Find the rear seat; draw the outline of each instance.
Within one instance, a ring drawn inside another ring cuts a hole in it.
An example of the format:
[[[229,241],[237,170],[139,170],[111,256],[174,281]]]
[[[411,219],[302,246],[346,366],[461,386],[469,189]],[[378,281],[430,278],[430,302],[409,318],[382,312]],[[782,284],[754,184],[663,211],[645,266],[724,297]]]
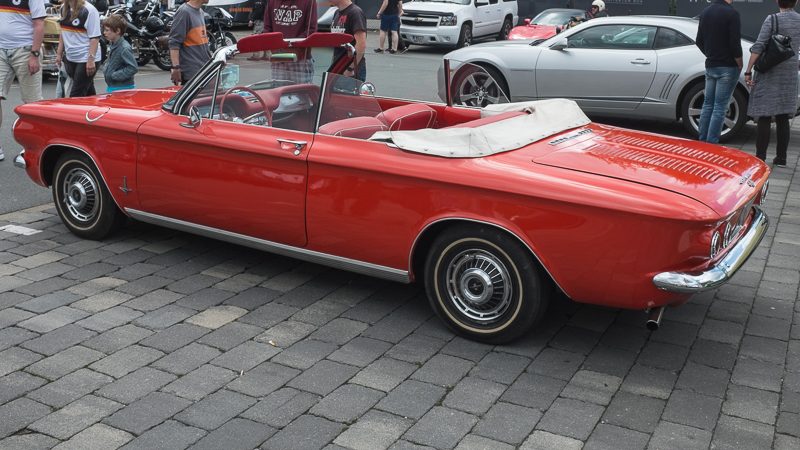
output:
[[[388,109],[377,115],[377,118],[387,125],[390,131],[407,130],[418,130],[428,128],[433,128],[437,115],[435,110],[429,106],[424,104],[412,104],[414,103]]]
[[[381,131],[387,131],[389,127],[380,120],[374,117],[367,116],[365,117],[356,117],[339,120],[327,123],[319,128],[318,133],[323,134],[360,139],[369,139],[375,133]]]
[[[520,111],[509,111],[502,113],[498,114],[481,118],[447,127],[445,128],[473,128],[501,121],[507,119],[527,114],[526,112]]]

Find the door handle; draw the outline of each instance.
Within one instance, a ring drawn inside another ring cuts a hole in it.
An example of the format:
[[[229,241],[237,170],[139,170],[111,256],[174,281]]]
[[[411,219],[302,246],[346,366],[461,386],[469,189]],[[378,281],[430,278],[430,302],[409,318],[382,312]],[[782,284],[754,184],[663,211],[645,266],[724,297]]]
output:
[[[649,65],[650,63],[650,61],[648,61],[642,58],[640,58],[630,61],[631,64],[642,65]]]
[[[280,144],[282,150],[293,151],[293,154],[296,156],[300,155],[302,149],[306,147],[308,141],[302,141],[278,138],[277,140]]]

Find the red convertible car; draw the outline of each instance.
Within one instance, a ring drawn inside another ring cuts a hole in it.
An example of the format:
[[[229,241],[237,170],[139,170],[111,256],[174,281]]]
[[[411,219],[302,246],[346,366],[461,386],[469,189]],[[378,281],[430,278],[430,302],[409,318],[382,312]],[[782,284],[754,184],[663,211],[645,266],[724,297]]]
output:
[[[559,99],[519,104],[505,103],[481,109],[380,97],[373,86],[342,75],[352,60],[351,36],[336,33],[314,34],[304,40],[285,40],[278,32],[243,38],[234,46],[219,50],[208,64],[182,88],[129,90],[83,98],[44,101],[18,106],[14,135],[25,151],[14,160],[39,185],[52,187],[54,202],[64,225],[80,238],[103,239],[121,225],[126,217],[400,282],[423,281],[433,309],[454,330],[473,339],[497,343],[520,337],[541,319],[551,298],[559,292],[578,302],[650,311],[656,325],[664,306],[682,304],[694,293],[725,283],[755,249],[767,229],[767,219],[760,206],[766,196],[769,168],[758,159],[733,149],[591,123],[573,101]],[[246,53],[271,51],[270,61],[248,62]],[[502,95],[477,89],[471,95]],[[486,79],[475,66],[474,81]]]
[[[523,25],[514,27],[509,33],[508,39],[513,40],[544,40],[556,35],[569,26],[570,22],[578,23],[588,19],[585,11],[578,9],[567,9],[553,8],[542,11],[532,19],[526,18]]]

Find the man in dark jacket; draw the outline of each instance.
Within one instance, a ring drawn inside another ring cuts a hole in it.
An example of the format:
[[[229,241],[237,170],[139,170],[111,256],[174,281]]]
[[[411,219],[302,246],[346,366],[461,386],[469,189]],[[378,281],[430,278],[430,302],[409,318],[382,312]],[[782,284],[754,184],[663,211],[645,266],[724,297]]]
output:
[[[718,144],[731,96],[736,86],[742,66],[742,52],[740,32],[740,15],[731,5],[733,0],[715,0],[701,13],[696,41],[696,45],[706,57],[705,66],[705,96],[699,123],[699,140]]]

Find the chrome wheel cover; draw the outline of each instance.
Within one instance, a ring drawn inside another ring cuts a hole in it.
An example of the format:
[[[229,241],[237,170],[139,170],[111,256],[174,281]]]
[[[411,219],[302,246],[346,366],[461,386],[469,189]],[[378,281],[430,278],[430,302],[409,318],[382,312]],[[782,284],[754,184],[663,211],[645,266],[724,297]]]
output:
[[[500,103],[500,96],[502,91],[493,78],[486,73],[481,71],[468,74],[459,84],[457,94],[459,103],[467,106],[482,107],[492,104]]]
[[[699,124],[704,98],[704,91],[700,91],[691,98],[689,104],[688,115],[692,128],[697,132],[699,132]],[[722,130],[720,136],[727,135],[732,129],[738,121],[739,117],[742,113],[733,95],[732,94],[724,120]]]
[[[72,219],[82,222],[90,222],[96,217],[100,206],[99,191],[97,183],[95,179],[89,171],[82,167],[70,169],[64,178],[62,184],[62,202],[66,210]]]
[[[511,304],[513,289],[510,272],[499,258],[489,252],[478,249],[470,249],[461,252],[453,258],[447,268],[446,274],[447,294],[452,307],[462,315],[480,325],[488,325],[498,321],[506,312]]]

